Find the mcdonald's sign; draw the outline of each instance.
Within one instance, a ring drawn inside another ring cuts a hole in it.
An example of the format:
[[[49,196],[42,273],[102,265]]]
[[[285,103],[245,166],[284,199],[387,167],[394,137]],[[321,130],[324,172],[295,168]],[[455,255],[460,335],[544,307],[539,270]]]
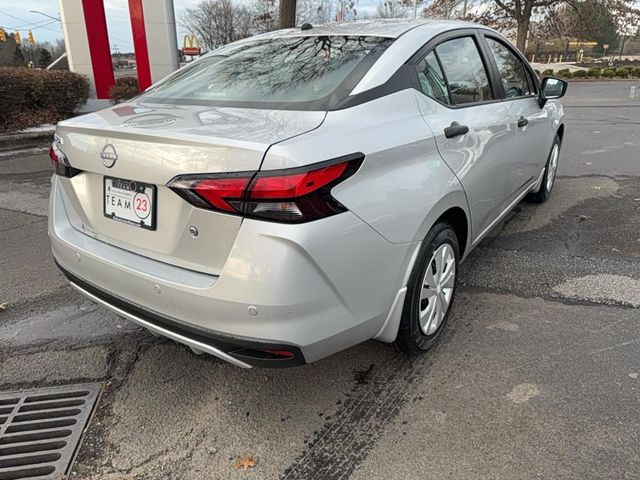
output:
[[[195,56],[201,54],[201,48],[198,40],[194,34],[185,34],[183,41],[182,54],[186,56]]]

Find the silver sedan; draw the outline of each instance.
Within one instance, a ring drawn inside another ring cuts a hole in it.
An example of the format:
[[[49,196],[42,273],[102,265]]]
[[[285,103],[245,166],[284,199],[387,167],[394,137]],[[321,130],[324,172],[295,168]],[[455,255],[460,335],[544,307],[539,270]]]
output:
[[[557,100],[566,90],[566,82],[552,78],[539,79],[524,57],[497,32],[479,25],[449,21],[395,20],[304,27],[269,33],[227,45],[175,72],[130,102],[59,123],[50,154],[54,170],[48,229],[55,260],[76,289],[99,303],[155,332],[240,366],[293,366],[316,360],[369,339],[392,342],[409,355],[424,352],[438,342],[450,314],[460,262],[507,213],[525,197],[540,203],[551,197],[564,132],[563,107]]]

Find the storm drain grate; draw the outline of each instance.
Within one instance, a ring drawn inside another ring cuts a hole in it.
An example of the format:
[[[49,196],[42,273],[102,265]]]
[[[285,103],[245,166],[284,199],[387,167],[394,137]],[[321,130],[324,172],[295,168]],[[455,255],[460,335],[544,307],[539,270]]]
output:
[[[62,478],[67,472],[74,457],[84,429],[96,403],[100,389],[100,384],[79,384],[57,387],[11,392],[0,392],[0,480],[35,479],[44,480],[54,478]]]

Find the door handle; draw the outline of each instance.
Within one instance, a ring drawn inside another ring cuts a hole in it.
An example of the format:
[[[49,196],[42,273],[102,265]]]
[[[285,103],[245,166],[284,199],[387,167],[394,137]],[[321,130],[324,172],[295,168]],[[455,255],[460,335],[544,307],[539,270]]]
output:
[[[445,137],[448,138],[453,138],[457,136],[466,134],[469,130],[469,126],[458,124],[460,123],[453,121],[450,126],[444,129]]]
[[[522,116],[518,119],[517,126],[520,128],[522,128],[528,125],[529,121],[525,118]]]

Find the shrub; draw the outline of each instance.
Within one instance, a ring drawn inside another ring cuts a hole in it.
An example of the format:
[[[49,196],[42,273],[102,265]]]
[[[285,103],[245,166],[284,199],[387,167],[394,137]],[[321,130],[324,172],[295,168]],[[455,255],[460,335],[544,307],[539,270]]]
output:
[[[605,68],[602,72],[602,76],[606,78],[612,78],[616,76],[616,69],[614,68]]]
[[[86,103],[89,93],[89,82],[85,77],[68,71],[58,70],[53,71],[39,70],[42,72],[47,72],[42,78],[42,85],[43,105],[44,109],[52,113],[56,119],[62,119],[71,115]]]
[[[577,70],[573,72],[572,77],[575,78],[586,78],[588,75],[588,71],[586,70]]]
[[[572,76],[571,71],[570,73],[569,69],[561,69],[556,72],[556,75],[562,77],[567,78],[571,78]]]
[[[618,69],[617,67],[616,74],[617,76],[623,78],[628,78],[630,74],[630,70],[627,68],[623,67],[619,67]]]
[[[601,69],[596,67],[592,67],[591,69],[590,67],[587,73],[588,76],[594,78],[599,78],[601,75]]]
[[[82,105],[86,102],[89,92],[89,82],[83,76],[67,71],[51,71],[18,67],[0,67],[0,103],[2,110],[0,117],[0,131],[6,131],[25,128],[44,123],[53,123],[70,116]]]
[[[633,67],[631,70],[631,76],[638,78],[640,78],[640,67]]]
[[[542,76],[552,76],[553,74],[553,70],[551,69],[546,69],[542,71]]]
[[[121,77],[116,79],[116,85],[112,86],[109,91],[109,94],[112,100],[116,103],[126,102],[140,93],[138,79],[135,77],[128,76],[130,77]]]

